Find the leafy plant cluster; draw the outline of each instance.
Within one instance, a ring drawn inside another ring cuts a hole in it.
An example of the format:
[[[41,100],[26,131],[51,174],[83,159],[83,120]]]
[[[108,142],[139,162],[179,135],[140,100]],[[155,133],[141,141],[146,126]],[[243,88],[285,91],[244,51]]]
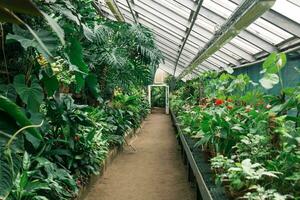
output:
[[[300,86],[290,87],[284,87],[282,83],[281,69],[286,65],[286,58],[284,54],[272,53],[263,64],[263,78],[258,83],[254,83],[246,74],[235,76],[225,73],[219,74],[212,72],[204,74],[175,91],[172,96],[171,105],[172,109],[176,114],[183,132],[197,141],[195,148],[202,148],[210,160],[212,170],[215,174],[216,182],[224,185],[231,197],[238,199],[300,199],[300,131],[299,127],[300,99]],[[282,85],[279,95],[269,95],[264,93],[265,89],[269,89],[278,84]],[[246,88],[254,88],[249,90]]]
[[[165,87],[161,87],[157,86],[158,87],[152,87],[151,94],[151,106],[154,107],[165,107],[166,90]]]
[[[0,200],[49,200],[54,199],[65,200],[75,198],[80,187],[86,184],[91,174],[98,174],[111,147],[123,144],[125,134],[131,129],[138,128],[141,122],[149,112],[149,108],[143,87],[151,82],[155,71],[162,58],[160,51],[156,48],[152,32],[140,25],[132,25],[125,23],[111,21],[102,17],[95,7],[93,1],[85,0],[74,1],[70,0],[24,1],[20,2],[13,0],[0,3],[0,143]]]

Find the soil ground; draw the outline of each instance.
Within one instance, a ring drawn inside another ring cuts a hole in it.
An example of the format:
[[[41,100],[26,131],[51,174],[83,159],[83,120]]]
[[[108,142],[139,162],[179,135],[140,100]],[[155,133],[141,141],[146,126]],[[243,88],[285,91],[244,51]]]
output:
[[[130,142],[136,151],[129,147],[125,148],[124,152],[119,155],[108,168],[104,174],[93,187],[85,200],[195,200],[195,193],[188,182],[187,177],[186,170],[183,164],[171,120],[169,115],[163,114],[161,109],[155,109],[145,122],[140,133],[134,138]]]

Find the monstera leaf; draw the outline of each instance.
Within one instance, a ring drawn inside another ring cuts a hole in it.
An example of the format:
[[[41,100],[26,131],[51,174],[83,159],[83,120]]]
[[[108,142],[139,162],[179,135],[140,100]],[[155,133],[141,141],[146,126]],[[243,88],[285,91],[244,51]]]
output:
[[[14,82],[13,84],[16,90],[22,101],[26,104],[28,109],[34,112],[35,112],[39,111],[40,105],[42,102],[44,97],[43,92],[43,91],[36,78],[32,78],[30,86],[26,85],[25,80],[25,76],[23,75],[19,75],[14,78]]]

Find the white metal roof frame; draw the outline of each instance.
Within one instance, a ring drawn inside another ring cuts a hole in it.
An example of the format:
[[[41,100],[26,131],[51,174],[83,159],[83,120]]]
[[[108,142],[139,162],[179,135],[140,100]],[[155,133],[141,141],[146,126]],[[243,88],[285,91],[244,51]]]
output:
[[[110,19],[114,19],[131,23],[139,23],[154,31],[158,48],[162,51],[165,58],[165,63],[162,63],[160,67],[169,73],[182,78],[191,72],[195,75],[208,70],[222,70],[227,67],[237,67],[257,61],[274,51],[280,51],[300,46],[300,0],[95,0],[100,9]]]

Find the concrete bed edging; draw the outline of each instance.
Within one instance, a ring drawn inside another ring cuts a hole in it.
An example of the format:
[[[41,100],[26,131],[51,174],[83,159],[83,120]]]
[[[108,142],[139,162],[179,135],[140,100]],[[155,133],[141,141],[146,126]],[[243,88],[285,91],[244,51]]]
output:
[[[148,116],[147,116],[142,122],[139,128],[135,129],[129,129],[126,133],[124,139],[126,141],[123,145],[114,147],[108,152],[107,157],[102,164],[101,167],[100,171],[98,175],[91,175],[89,178],[88,184],[87,184],[79,189],[78,196],[73,199],[74,200],[84,200],[87,196],[91,189],[96,183],[99,179],[101,179],[108,167],[109,166],[110,166],[115,158],[121,153],[122,153],[125,146],[130,145],[127,141],[132,139],[135,136],[139,134],[140,134],[141,130],[143,127]]]

